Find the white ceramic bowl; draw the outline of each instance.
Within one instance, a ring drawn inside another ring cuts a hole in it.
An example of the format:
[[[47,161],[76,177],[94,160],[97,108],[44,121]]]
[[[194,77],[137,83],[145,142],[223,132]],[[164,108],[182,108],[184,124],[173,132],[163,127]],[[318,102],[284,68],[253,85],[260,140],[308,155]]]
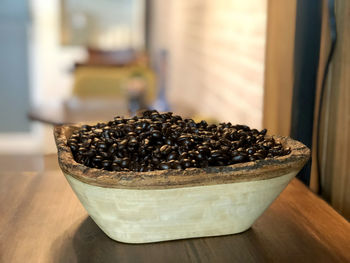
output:
[[[67,144],[67,139],[78,126],[57,126],[54,131],[58,152],[59,165],[72,188],[90,216],[103,231],[111,238],[118,241],[129,243],[144,243],[187,238],[233,234],[247,230],[277,197],[308,160],[310,155],[309,149],[301,143],[285,137],[273,137],[291,149],[291,153],[286,156],[220,167],[198,168],[192,168],[184,170],[176,170],[141,172],[113,172],[87,167],[74,161],[71,151]]]

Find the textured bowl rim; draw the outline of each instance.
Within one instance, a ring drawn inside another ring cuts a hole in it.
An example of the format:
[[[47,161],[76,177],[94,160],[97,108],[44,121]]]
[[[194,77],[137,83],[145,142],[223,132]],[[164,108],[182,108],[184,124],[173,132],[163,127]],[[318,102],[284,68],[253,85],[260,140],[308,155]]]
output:
[[[286,147],[290,147],[291,153],[285,156],[283,156],[225,166],[218,166],[203,168],[188,168],[184,170],[177,170],[173,169],[167,170],[158,170],[146,172],[117,172],[87,167],[75,161],[70,148],[67,144],[67,138],[73,130],[78,129],[81,125],[77,124],[75,125],[58,125],[54,127],[54,136],[58,151],[58,162],[63,172],[82,182],[92,185],[109,188],[132,189],[164,189],[188,187],[253,181],[264,180],[277,177],[294,171],[298,171],[303,167],[310,157],[310,150],[302,143],[288,137],[278,136],[272,136],[275,140],[281,142]]]

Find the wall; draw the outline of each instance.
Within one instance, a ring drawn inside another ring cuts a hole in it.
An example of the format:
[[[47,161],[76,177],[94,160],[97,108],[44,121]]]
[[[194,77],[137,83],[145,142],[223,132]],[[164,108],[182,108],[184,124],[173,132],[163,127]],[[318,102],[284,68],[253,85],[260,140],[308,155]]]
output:
[[[0,134],[2,135],[13,132],[18,133],[28,133],[30,130],[30,125],[25,116],[25,114],[29,106],[28,64],[28,6],[24,0],[12,2],[8,1],[1,1],[0,4],[0,79]]]
[[[86,56],[86,51],[81,47],[60,46],[60,11],[59,0],[53,0],[49,1],[41,0],[31,0],[32,29],[31,40],[31,62],[30,69],[32,92],[32,96],[31,101],[32,105],[46,105],[53,107],[61,102],[70,95],[73,80],[73,76],[71,70],[75,62],[84,60]],[[36,134],[40,137],[39,144],[40,152],[49,153],[56,151],[51,126],[36,123],[37,127]]]
[[[346,218],[350,221],[350,126],[350,79],[349,75],[350,67],[350,55],[348,51],[350,43],[350,27],[348,26],[350,22],[350,2],[346,0],[337,0],[335,3],[335,13],[337,24],[337,41],[335,51],[327,78],[324,95],[320,127],[320,156],[321,180],[319,183],[322,188],[322,196],[338,211]],[[324,34],[321,52],[320,74],[322,77],[326,57],[328,56],[330,44],[329,19],[326,12],[324,12],[323,29]],[[327,9],[327,4],[323,6]],[[324,4],[328,3],[324,0]]]
[[[290,136],[291,118],[294,77],[293,69],[294,59],[294,47],[296,16],[296,0],[285,1],[275,0],[268,0],[266,53],[264,93],[264,103],[263,126],[267,128],[271,134],[277,134],[285,136]]]
[[[234,123],[244,123],[258,128],[262,127],[262,110],[266,17],[266,1],[239,1],[179,0],[168,1],[154,0],[152,4],[152,31],[151,44],[153,57],[157,55],[157,51],[162,48],[167,48],[170,52],[168,90],[168,96],[173,105],[186,105],[192,107],[202,115],[215,117],[222,121],[230,121]]]
[[[25,84],[28,85],[29,93],[29,97],[23,105],[27,105],[26,109],[21,112],[21,118],[26,120],[26,111],[30,105],[48,105],[52,106],[57,105],[70,94],[72,81],[72,75],[70,72],[75,61],[79,61],[84,59],[86,54],[83,48],[79,47],[62,47],[60,44],[60,38],[59,0],[53,0],[49,1],[41,0],[32,0],[28,2],[28,20],[27,29],[28,45],[27,49],[28,63],[28,77]],[[41,153],[55,152],[55,147],[52,134],[52,127],[36,123],[31,123],[29,132],[23,133],[9,133],[0,135],[0,153],[32,153],[34,152]]]
[[[60,33],[59,0],[53,0],[49,1],[41,0],[31,0],[32,28],[32,60],[31,69],[33,92],[32,100],[34,104],[47,104],[51,105],[59,102],[70,94],[73,77],[71,71],[74,62],[84,60],[86,53],[83,47],[62,47],[60,44]]]

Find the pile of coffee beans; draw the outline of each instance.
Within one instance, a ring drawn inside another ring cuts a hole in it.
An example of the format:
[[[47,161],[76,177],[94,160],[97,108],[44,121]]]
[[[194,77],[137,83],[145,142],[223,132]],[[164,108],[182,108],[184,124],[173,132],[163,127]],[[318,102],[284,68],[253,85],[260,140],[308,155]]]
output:
[[[272,138],[265,138],[266,129],[259,131],[244,125],[233,125],[229,123],[212,124],[208,125],[206,121],[196,122],[191,119],[185,119],[170,112],[162,114],[154,110],[142,112],[142,116],[125,119],[118,116],[108,123],[99,123],[93,126],[83,125],[80,129],[76,130],[68,140],[68,144],[73,154],[75,161],[89,167],[103,169],[111,171],[135,171],[139,172],[156,170],[183,169],[194,167],[222,166],[286,155],[290,153],[290,149],[286,149]]]

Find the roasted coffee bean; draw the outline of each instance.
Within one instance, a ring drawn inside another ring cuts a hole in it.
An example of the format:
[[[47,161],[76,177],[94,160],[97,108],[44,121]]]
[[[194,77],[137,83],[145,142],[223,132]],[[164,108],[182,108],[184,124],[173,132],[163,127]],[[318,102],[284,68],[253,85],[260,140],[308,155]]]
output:
[[[104,169],[108,169],[110,167],[111,163],[109,160],[103,160],[102,163],[102,168]]]
[[[260,131],[261,136],[262,135],[266,135],[267,131],[267,129],[264,129]]]
[[[197,167],[197,164],[196,160],[192,159],[194,160],[191,160],[191,167]]]
[[[128,167],[130,162],[129,158],[125,157],[126,158],[123,158],[120,164],[121,167],[124,168]]]
[[[119,151],[125,149],[126,149],[128,143],[128,139],[126,139],[122,140],[119,144],[118,142],[118,149]]]
[[[198,149],[198,152],[204,156],[206,156],[210,154],[210,149],[208,147],[204,146],[200,146],[196,149]]]
[[[169,138],[167,138],[164,140],[165,144],[169,145],[173,145],[173,141]]]
[[[108,152],[110,154],[112,154],[117,150],[118,146],[115,142],[114,144],[113,144],[109,147]]]
[[[77,144],[73,143],[70,145],[70,147],[72,152],[76,152],[78,149],[79,148]]]
[[[266,158],[272,158],[290,154],[290,148],[284,148],[282,144],[271,137],[265,137],[267,129],[260,130],[252,129],[245,125],[234,125],[227,123],[214,124],[208,125],[204,120],[197,123],[191,119],[183,119],[179,116],[171,113],[161,113],[154,110],[144,112],[139,116],[135,116],[129,119],[124,119],[118,116],[106,123],[99,123],[93,126],[84,125],[79,129],[74,131],[71,137],[66,141],[71,150],[75,161],[86,166],[114,171],[151,171],[157,169],[185,169],[191,167],[206,167],[210,165],[227,165],[242,162],[260,160]]]
[[[111,170],[114,171],[120,171],[121,170],[120,166],[116,163],[113,162],[111,165]]]
[[[109,157],[109,154],[106,152],[99,152],[100,156],[101,156],[105,159]]]
[[[201,152],[200,154],[197,150],[195,153],[195,156],[194,156],[196,160],[197,160],[201,161],[205,159],[205,157]]]
[[[211,157],[214,158],[219,158],[217,157],[222,156],[222,151],[218,150],[213,150],[211,153]]]
[[[246,153],[251,155],[255,153],[255,152],[254,148],[250,147],[251,148],[247,148],[246,152],[248,152]]]
[[[262,159],[265,157],[260,153],[258,152],[256,153],[253,154],[253,155],[257,160]]]
[[[131,137],[128,142],[129,145],[133,147],[134,147],[138,145],[138,142],[136,138],[135,137]]]
[[[87,149],[83,147],[79,147],[78,152],[80,154],[82,154],[87,151]]]
[[[117,163],[115,164],[120,165],[122,162],[122,158],[120,158],[116,156],[113,158],[113,163]]]
[[[84,152],[83,153],[84,156],[92,157],[93,156],[97,153],[96,152],[94,149],[89,149],[91,150],[88,150]]]
[[[182,169],[182,167],[179,161],[173,160],[169,161],[168,163],[172,169]]]
[[[184,170],[185,169],[191,167],[191,160],[187,159],[182,159],[180,163]]]
[[[152,136],[152,138],[157,139],[161,138],[162,136],[161,132],[158,130],[153,130],[151,134]]]
[[[160,161],[159,158],[155,157],[154,158],[153,156],[151,160],[154,165],[158,165]]]
[[[158,167],[159,167],[159,169],[163,170],[167,170],[171,168],[170,164],[166,162],[161,162],[163,163],[160,163]]]
[[[234,156],[232,159],[233,162],[236,163],[242,162],[246,160],[246,156],[244,155],[236,155],[238,156]]]
[[[93,162],[97,163],[102,162],[103,159],[102,156],[96,155],[98,156],[94,156],[92,159]]]
[[[167,155],[172,149],[172,147],[166,144],[167,145],[163,145],[160,149],[160,152],[165,155]]]
[[[143,129],[141,128],[143,127],[137,126],[135,129],[136,134],[138,134],[142,133]]]

